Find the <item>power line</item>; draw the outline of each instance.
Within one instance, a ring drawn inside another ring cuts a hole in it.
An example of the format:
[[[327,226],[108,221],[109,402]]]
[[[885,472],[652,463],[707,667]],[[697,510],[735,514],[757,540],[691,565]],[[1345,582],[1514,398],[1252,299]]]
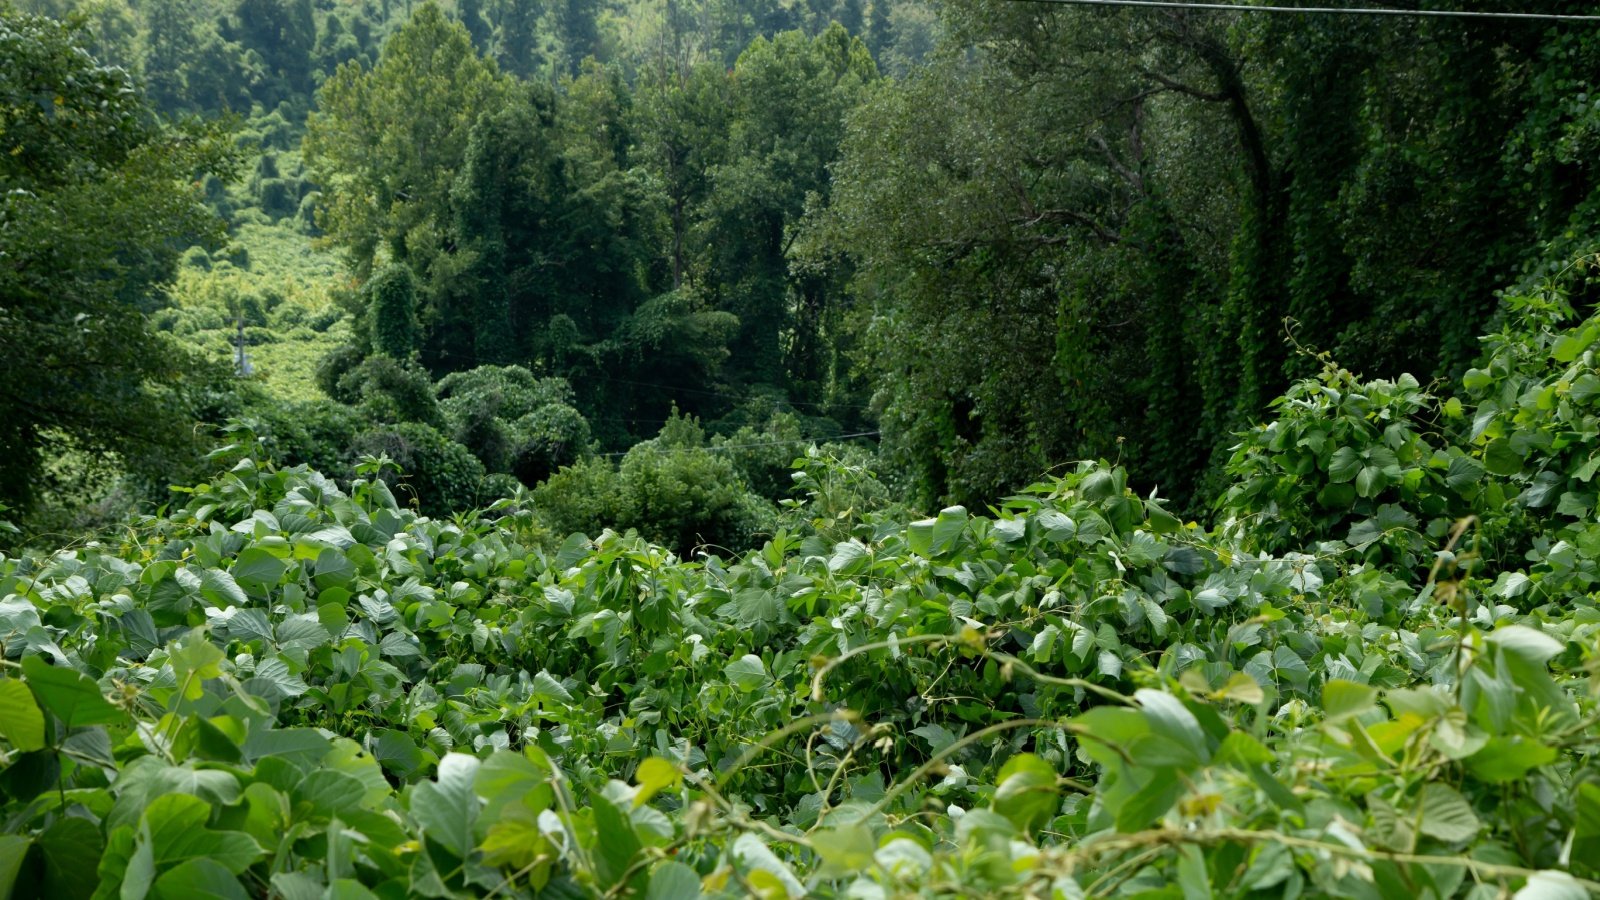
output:
[[[882,432],[876,430],[826,437],[819,437],[738,444],[725,444],[695,447],[668,448],[658,449],[658,452],[686,452],[696,450],[704,450],[714,452],[726,450],[802,444],[810,444],[829,441],[839,441],[857,438],[880,436]],[[625,456],[629,451],[617,451],[598,455],[605,457]]]
[[[1194,10],[1245,13],[1328,14],[1381,16],[1571,22],[1600,22],[1600,15],[1452,10],[1415,10],[1388,8],[1267,6],[1223,3],[1185,2],[1179,0],[1008,0],[1008,2],[1021,2],[1051,5],[1061,5]]]

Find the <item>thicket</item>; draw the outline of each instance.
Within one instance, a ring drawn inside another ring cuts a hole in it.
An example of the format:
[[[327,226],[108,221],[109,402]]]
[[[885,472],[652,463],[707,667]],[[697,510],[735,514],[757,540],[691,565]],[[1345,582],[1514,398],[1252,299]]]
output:
[[[956,506],[919,521],[873,504],[885,491],[858,468],[818,453],[799,461],[808,496],[757,551],[690,558],[608,529],[542,550],[535,511],[514,500],[446,519],[421,516],[395,498],[380,460],[365,462],[348,492],[307,467],[276,467],[248,440],[216,452],[217,476],[183,491],[170,512],[59,553],[1,558],[0,795],[10,827],[0,843],[0,883],[50,897],[453,896],[1218,896],[1582,898],[1599,889],[1600,771],[1595,768],[1600,527],[1593,522],[1600,454],[1600,318],[1579,318],[1559,293],[1511,298],[1504,323],[1451,397],[1434,396],[1409,377],[1367,382],[1329,363],[1276,404],[1277,418],[1247,431],[1221,477],[1229,483],[1213,528],[1181,520],[1115,465],[1086,461],[978,514]],[[662,442],[693,442],[692,423],[678,420]]]

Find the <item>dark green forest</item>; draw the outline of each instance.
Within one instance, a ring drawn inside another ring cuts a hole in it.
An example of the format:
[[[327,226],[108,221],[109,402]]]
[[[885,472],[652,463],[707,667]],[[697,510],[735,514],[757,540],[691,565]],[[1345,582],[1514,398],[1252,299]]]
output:
[[[1600,496],[1600,4],[1582,0],[1392,0],[1378,16],[1338,3],[1238,1],[1236,10],[1012,0],[0,0],[0,897],[805,896],[1579,898],[1600,890],[1600,611]]]

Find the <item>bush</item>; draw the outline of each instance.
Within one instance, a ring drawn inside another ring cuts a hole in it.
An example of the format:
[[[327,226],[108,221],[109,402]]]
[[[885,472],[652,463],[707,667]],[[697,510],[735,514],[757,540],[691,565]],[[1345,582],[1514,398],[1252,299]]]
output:
[[[607,458],[595,457],[562,468],[533,490],[533,504],[539,518],[556,534],[562,536],[575,533],[594,535],[609,527],[618,527],[622,506],[622,487],[615,467]]]
[[[370,420],[381,423],[416,422],[439,428],[444,426],[444,420],[433,394],[432,384],[426,371],[413,362],[399,362],[387,356],[372,356],[339,377],[333,396],[346,402],[356,404]]]
[[[356,439],[353,449],[357,455],[386,455],[401,468],[400,475],[384,475],[395,493],[403,502],[409,500],[424,514],[437,517],[470,510],[480,505],[486,472],[479,460],[465,447],[428,425],[416,422],[404,422],[367,432]]]
[[[319,471],[333,473],[344,469],[350,456],[349,448],[364,423],[356,411],[342,404],[326,401],[281,403],[262,396],[239,419],[255,433],[267,457],[282,467],[305,464]]]
[[[346,393],[343,384],[343,379],[362,363],[363,355],[359,349],[350,345],[342,345],[327,353],[318,361],[315,372],[315,380],[318,387],[329,398],[344,403],[355,403],[359,398],[355,395]],[[353,382],[349,385],[352,389],[357,385]]]
[[[509,429],[513,442],[511,465],[513,473],[525,484],[535,484],[548,477],[562,466],[571,464],[587,453],[591,440],[590,428],[586,419],[574,407],[552,402],[517,420]]]

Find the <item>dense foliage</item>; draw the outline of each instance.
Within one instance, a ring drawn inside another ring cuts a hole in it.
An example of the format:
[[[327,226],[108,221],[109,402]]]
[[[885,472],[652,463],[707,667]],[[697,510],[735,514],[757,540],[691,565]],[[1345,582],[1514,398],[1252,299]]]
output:
[[[101,898],[896,896],[1578,898],[1600,891],[1600,319],[1592,309],[1594,182],[1593,32],[1558,26],[1399,18],[1253,17],[962,0],[428,0],[31,0],[0,3],[0,895]]]
[[[0,843],[4,887],[53,897],[606,895],[647,897],[950,894],[1161,897],[1251,896],[1580,898],[1599,888],[1600,772],[1594,768],[1600,526],[1591,523],[1600,453],[1600,318],[1578,321],[1558,295],[1520,298],[1455,397],[1440,401],[1408,378],[1366,383],[1333,366],[1296,388],[1234,451],[1217,528],[1181,522],[1113,465],[1086,462],[979,515],[957,506],[915,522],[877,506],[870,474],[819,454],[798,461],[809,496],[759,551],[690,559],[611,529],[539,550],[536,515],[515,501],[445,520],[420,516],[395,500],[375,459],[345,491],[314,471],[259,462],[254,441],[218,450],[223,472],[114,538],[51,554],[0,559],[5,676],[0,682],[1,792],[10,829]],[[692,423],[679,422],[662,443],[694,441]]]
[[[1223,487],[1216,477],[1235,431],[1259,417],[1266,401],[1316,366],[1291,343],[1330,353],[1353,371],[1455,380],[1471,364],[1504,287],[1551,276],[1593,245],[1596,180],[1593,161],[1596,31],[1535,22],[1338,15],[1217,15],[1193,10],[1093,9],[1003,0],[953,0],[945,5],[950,38],[930,63],[873,96],[853,114],[826,211],[815,217],[807,255],[825,265],[839,254],[854,262],[864,372],[877,390],[887,442],[925,496],[975,503],[1064,459],[1119,455],[1141,476],[1197,510]],[[1526,11],[1526,4],[1483,0],[1415,7]],[[1593,13],[1592,3],[1550,0],[1539,11]],[[1586,271],[1569,285],[1583,303],[1593,300]]]
[[[101,65],[81,50],[81,32],[48,18],[13,14],[0,5],[0,221],[0,354],[6,361],[0,391],[0,504],[21,505],[34,501],[50,459],[68,449],[121,454],[180,472],[198,448],[184,443],[182,426],[194,418],[197,400],[175,385],[181,378],[205,379],[206,369],[179,345],[153,334],[145,315],[163,305],[159,286],[173,276],[181,249],[191,243],[217,239],[217,227],[189,180],[196,171],[225,170],[232,163],[219,131],[205,126],[163,127],[124,71]]]

